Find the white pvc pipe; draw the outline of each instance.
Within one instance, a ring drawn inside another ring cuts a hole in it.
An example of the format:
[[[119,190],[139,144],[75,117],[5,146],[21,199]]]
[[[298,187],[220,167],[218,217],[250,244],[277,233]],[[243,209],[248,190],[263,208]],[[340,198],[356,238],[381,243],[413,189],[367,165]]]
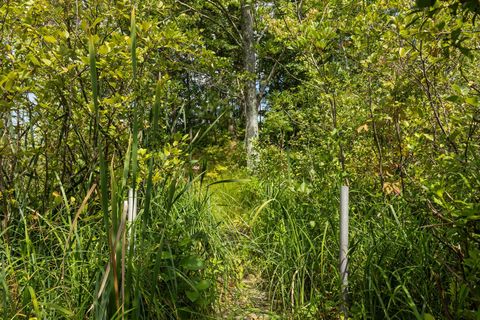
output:
[[[133,223],[134,207],[134,202],[133,189],[129,189],[128,194],[128,216],[127,221],[131,223],[132,221]]]
[[[136,219],[137,215],[137,192],[136,189],[133,195],[133,205],[132,220],[131,220],[133,223]]]
[[[349,202],[349,186],[341,186],[340,205],[340,265],[341,287],[342,292],[343,300],[342,308],[346,319],[348,319],[348,310],[347,306],[348,302],[348,238],[349,218],[348,214]]]
[[[130,226],[128,233],[129,242],[133,243],[134,248],[135,246],[135,235],[132,236],[132,225],[136,218],[137,214],[137,201],[136,190],[134,191],[131,187],[128,192],[128,216],[127,220]]]

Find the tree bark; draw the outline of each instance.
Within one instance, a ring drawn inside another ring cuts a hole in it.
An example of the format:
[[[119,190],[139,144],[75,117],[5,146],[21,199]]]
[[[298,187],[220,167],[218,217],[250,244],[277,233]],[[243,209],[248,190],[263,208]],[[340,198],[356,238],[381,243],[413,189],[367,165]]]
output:
[[[247,155],[247,166],[250,170],[254,168],[258,160],[258,154],[254,148],[253,143],[258,136],[258,111],[256,91],[256,55],[254,43],[254,29],[253,22],[252,5],[243,0],[241,4],[242,18],[242,37],[244,65],[244,70],[247,75],[244,85],[244,107],[246,118],[246,126],[245,139]]]

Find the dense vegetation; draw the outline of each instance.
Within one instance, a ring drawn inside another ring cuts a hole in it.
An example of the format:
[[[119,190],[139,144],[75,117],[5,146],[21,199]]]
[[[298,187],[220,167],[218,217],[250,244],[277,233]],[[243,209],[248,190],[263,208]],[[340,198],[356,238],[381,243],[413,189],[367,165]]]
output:
[[[349,317],[356,319],[480,319],[480,31],[477,20],[480,9],[479,0],[372,0],[358,1],[336,0],[202,0],[3,0],[0,7],[0,319],[112,319],[197,319],[206,318],[333,319],[343,317],[338,260],[339,186],[350,185]],[[128,190],[137,194],[138,217],[133,222],[128,219]]]

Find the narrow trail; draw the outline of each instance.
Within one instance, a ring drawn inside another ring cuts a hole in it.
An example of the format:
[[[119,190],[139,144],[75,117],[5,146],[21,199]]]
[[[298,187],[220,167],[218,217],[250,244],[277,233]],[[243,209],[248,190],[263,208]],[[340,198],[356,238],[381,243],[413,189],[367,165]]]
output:
[[[271,312],[266,292],[261,289],[261,285],[262,279],[252,274],[248,274],[227,292],[227,296],[221,302],[223,305],[224,314],[219,314],[219,318],[224,319],[246,320],[267,319],[279,319]]]
[[[250,211],[238,196],[236,186],[228,186],[222,190],[218,190],[212,200],[212,209],[217,217],[222,223],[226,231],[226,237],[225,242],[231,246],[232,259],[237,277],[236,279],[230,279],[226,285],[222,279],[220,287],[221,295],[219,303],[220,307],[217,313],[218,319],[249,320],[265,319],[282,319],[272,311],[267,292],[264,290],[266,281],[262,279],[260,266],[255,263],[252,251],[252,245],[251,232],[250,228],[245,220],[249,217]]]

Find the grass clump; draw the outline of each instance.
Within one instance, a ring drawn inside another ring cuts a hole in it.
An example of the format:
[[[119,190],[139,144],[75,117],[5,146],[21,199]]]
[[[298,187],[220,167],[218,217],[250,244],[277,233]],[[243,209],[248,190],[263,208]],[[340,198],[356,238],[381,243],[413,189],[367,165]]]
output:
[[[351,189],[350,263],[349,267],[350,315],[354,318],[377,319],[397,319],[439,317],[446,314],[453,318],[458,317],[475,318],[473,285],[460,275],[468,260],[462,262],[459,250],[451,245],[456,238],[445,238],[448,226],[429,223],[428,213],[418,202],[409,202],[403,197],[385,197],[358,191],[354,184]],[[271,311],[275,310],[288,319],[302,319],[311,318],[334,319],[340,317],[340,280],[338,272],[338,218],[338,196],[334,191],[326,191],[317,184],[280,179],[276,181],[253,180],[239,193],[246,206],[245,213],[242,217],[247,227],[250,246],[246,249],[263,280],[263,288],[267,292]]]
[[[217,294],[217,278],[222,271],[225,251],[223,246],[219,245],[220,237],[216,222],[208,207],[209,194],[197,192],[187,180],[177,176],[168,178],[152,189],[151,221],[148,225],[141,222],[143,208],[139,213],[139,220],[127,226],[127,231],[135,229],[135,240],[122,240],[116,251],[116,259],[120,272],[115,280],[112,274],[105,276],[107,270],[112,268],[110,248],[105,242],[105,230],[98,227],[103,218],[93,197],[88,201],[89,205],[77,221],[77,227],[69,244],[70,222],[62,217],[68,216],[66,207],[43,215],[33,211],[24,215],[23,221],[12,226],[9,231],[9,241],[1,241],[0,252],[2,267],[0,277],[2,301],[0,307],[1,318],[34,317],[42,319],[91,317],[105,319],[121,317],[151,319],[199,319],[212,313]],[[119,308],[116,307],[116,287],[113,281],[117,281],[121,304]],[[142,195],[137,206],[142,209],[144,201]]]

